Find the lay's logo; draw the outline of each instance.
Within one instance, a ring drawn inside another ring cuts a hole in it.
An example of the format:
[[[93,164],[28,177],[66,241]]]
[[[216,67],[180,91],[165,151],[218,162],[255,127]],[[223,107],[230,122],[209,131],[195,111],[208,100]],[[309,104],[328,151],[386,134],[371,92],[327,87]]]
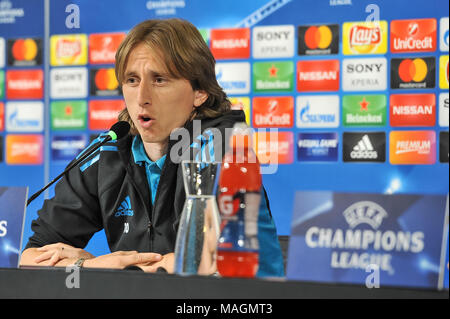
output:
[[[87,63],[87,36],[84,34],[75,34],[73,35],[55,35],[51,37],[50,42],[50,62],[52,66],[71,65],[83,65]]]
[[[343,28],[343,51],[345,55],[377,54],[383,54],[387,52],[387,21],[379,21],[377,22],[352,22],[344,23]]]
[[[27,38],[25,39],[8,39],[8,66],[33,66],[42,64],[42,39]]]

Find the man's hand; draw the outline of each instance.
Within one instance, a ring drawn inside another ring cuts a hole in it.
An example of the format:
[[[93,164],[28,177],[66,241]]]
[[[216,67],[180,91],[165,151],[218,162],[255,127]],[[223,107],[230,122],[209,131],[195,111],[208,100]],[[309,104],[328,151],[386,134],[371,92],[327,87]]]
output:
[[[146,272],[156,272],[159,267],[161,267],[165,269],[168,273],[173,273],[174,271],[174,253],[169,253],[165,255],[164,255],[160,261],[155,262],[148,264],[137,264],[135,265],[139,267]]]
[[[36,249],[37,252],[41,252],[41,254],[34,259],[34,262],[38,264],[43,263],[47,266],[55,266],[60,260],[65,259],[77,259],[82,258],[87,259],[96,258],[94,256],[85,250],[61,243],[56,243],[41,247]]]
[[[138,266],[142,268],[152,264],[156,264],[157,262],[161,261],[162,257],[160,254],[154,253],[139,253],[136,251],[118,251],[113,253],[109,254],[86,260],[83,265],[83,267],[88,268],[103,268],[122,269],[129,266],[134,265]]]

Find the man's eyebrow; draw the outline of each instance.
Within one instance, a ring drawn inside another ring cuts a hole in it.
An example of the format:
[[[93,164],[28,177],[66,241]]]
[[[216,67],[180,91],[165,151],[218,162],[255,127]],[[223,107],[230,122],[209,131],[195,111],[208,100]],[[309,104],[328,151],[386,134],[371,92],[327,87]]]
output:
[[[148,73],[150,73],[151,76],[161,76],[171,78],[172,76],[167,72],[162,72],[153,70],[149,70]],[[130,71],[126,71],[124,75],[125,79],[127,77],[134,76],[138,76],[137,72],[136,72],[132,70],[128,70]]]

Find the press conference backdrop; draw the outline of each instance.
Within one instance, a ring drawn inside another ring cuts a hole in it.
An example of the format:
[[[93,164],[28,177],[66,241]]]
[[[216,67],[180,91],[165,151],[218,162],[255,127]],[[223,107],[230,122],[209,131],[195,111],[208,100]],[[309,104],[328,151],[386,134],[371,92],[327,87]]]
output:
[[[388,194],[447,194],[449,189],[448,148],[448,78],[449,6],[446,0],[368,0],[262,0],[242,1],[170,0],[98,1],[76,0],[0,0],[0,186],[29,186],[30,195],[60,173],[71,159],[88,144],[91,137],[109,128],[124,105],[113,70],[114,52],[126,33],[139,22],[151,18],[181,17],[190,21],[199,28],[217,60],[216,72],[218,80],[236,107],[245,109],[249,124],[258,131],[255,149],[263,163],[267,153],[276,152],[279,164],[275,173],[263,175],[279,235],[289,235],[296,191],[320,190]],[[43,202],[42,196],[27,208],[24,244],[31,233],[30,226]],[[94,254],[108,253],[104,232],[94,235],[87,248]],[[278,141],[270,141],[270,128],[278,128]],[[53,196],[53,187],[45,196]]]

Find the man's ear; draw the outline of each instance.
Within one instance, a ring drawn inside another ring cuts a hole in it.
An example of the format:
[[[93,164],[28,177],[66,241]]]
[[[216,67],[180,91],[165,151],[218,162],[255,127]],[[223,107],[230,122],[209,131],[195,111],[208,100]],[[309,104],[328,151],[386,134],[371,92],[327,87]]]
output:
[[[197,90],[195,91],[194,92],[194,107],[198,107],[202,105],[207,99],[209,95],[206,91],[202,90]]]

